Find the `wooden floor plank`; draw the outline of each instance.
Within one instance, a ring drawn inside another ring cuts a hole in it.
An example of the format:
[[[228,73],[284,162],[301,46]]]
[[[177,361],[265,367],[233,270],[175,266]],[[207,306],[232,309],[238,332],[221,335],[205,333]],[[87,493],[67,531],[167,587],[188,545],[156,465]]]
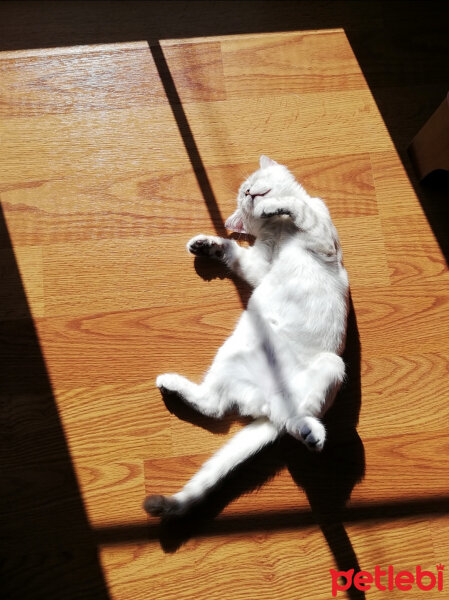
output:
[[[327,92],[337,90],[366,89],[366,82],[358,67],[350,48],[341,37],[341,31],[323,31],[320,36],[306,32],[285,36],[253,36],[225,39],[221,42],[227,98],[256,98],[267,96],[278,95],[284,91],[289,94],[294,87],[297,94],[316,92]],[[330,61],[327,44],[332,46],[334,53]]]
[[[0,114],[8,118],[38,116],[84,112],[92,113],[110,108],[114,109],[144,106],[148,104],[163,104],[166,100],[162,85],[156,76],[154,65],[147,47],[141,49],[116,47],[112,46],[91,52],[69,53],[48,52],[44,55],[30,56],[23,53],[7,59],[4,55],[0,61],[0,75],[3,81],[0,106]],[[17,69],[20,69],[21,77],[17,82]],[[107,59],[109,69],[103,68]]]

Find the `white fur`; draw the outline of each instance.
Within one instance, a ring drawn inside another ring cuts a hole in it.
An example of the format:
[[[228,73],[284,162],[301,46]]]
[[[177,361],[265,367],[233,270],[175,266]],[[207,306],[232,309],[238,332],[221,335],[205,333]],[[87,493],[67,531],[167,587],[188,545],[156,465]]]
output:
[[[286,431],[315,450],[321,450],[325,441],[325,429],[320,419],[332,402],[344,376],[344,364],[341,357],[345,341],[347,313],[348,279],[343,264],[338,236],[326,206],[321,199],[310,197],[286,168],[266,157],[261,157],[260,168],[243,183],[239,191],[237,209],[226,223],[227,228],[251,234],[256,238],[253,247],[243,248],[233,240],[201,235],[194,237],[187,245],[190,252],[219,259],[254,287],[252,295],[233,333],[219,350],[202,383],[198,385],[177,374],[161,374],[155,382],[159,388],[178,393],[183,400],[203,414],[219,418],[229,411],[235,410],[256,420],[241,431],[207,462],[179,493],[168,499],[157,495],[152,499],[164,499],[165,505],[147,509],[155,515],[181,514],[201,498],[236,466]]]

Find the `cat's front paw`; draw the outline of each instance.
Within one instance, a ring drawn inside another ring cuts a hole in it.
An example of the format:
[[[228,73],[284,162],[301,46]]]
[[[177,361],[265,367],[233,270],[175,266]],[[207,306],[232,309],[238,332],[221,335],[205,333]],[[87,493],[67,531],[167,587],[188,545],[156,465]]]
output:
[[[179,375],[175,373],[166,373],[159,375],[156,379],[156,385],[160,390],[163,395],[169,393],[173,393],[178,391],[178,385]]]
[[[206,256],[220,260],[224,257],[225,249],[225,240],[216,236],[207,236],[202,234],[194,237],[187,244],[187,250],[192,254],[196,256]]]
[[[291,216],[291,213],[289,209],[279,204],[279,202],[268,199],[258,204],[255,211],[255,216],[262,219],[268,219],[277,216],[283,216],[281,215]]]

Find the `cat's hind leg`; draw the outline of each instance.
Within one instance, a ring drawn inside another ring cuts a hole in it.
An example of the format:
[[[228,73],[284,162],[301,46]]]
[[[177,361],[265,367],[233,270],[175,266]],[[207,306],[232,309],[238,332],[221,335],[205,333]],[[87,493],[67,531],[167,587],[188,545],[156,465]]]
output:
[[[208,387],[203,384],[199,385],[191,381],[185,377],[175,373],[168,373],[157,376],[156,380],[156,386],[160,389],[162,393],[167,392],[177,393],[184,401],[199,412],[207,416],[218,418],[222,417],[224,412],[220,405],[217,395]]]
[[[222,480],[237,466],[277,438],[280,432],[278,428],[266,418],[261,418],[254,421],[242,429],[211,457],[179,492],[171,496],[154,495],[147,497],[144,503],[145,510],[154,516],[167,517],[185,514],[188,509],[200,501]]]
[[[320,418],[330,406],[333,401],[345,374],[345,366],[341,357],[334,353],[325,352],[318,354],[306,370],[298,376],[297,387],[294,392],[297,409],[297,415],[290,418],[286,424],[287,431],[294,437],[300,440],[310,449],[321,451],[324,445],[326,437],[326,432]]]
[[[305,393],[301,392],[300,407],[301,412],[315,416],[322,416],[332,403],[339,388],[345,377],[345,366],[342,358],[337,354],[330,352],[321,352],[314,359],[305,372]]]

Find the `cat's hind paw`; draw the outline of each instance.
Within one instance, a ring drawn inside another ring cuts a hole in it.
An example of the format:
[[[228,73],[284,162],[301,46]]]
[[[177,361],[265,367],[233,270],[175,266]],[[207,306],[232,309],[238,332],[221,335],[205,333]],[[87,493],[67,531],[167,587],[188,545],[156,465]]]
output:
[[[309,416],[291,418],[287,423],[287,431],[294,437],[302,442],[311,450],[320,452],[323,448],[326,438],[326,432],[324,426],[316,417]]]
[[[146,512],[153,516],[164,518],[181,514],[180,513],[180,505],[175,498],[161,495],[153,495],[145,497],[143,507]]]
[[[187,250],[192,254],[196,256],[206,256],[220,260],[224,257],[226,240],[216,236],[208,236],[201,234],[192,238],[187,244]]]
[[[176,394],[182,398],[188,404],[195,395],[195,392],[198,386],[183,376],[176,373],[166,373],[158,376],[156,379],[156,385],[160,390],[163,396],[170,394]]]

